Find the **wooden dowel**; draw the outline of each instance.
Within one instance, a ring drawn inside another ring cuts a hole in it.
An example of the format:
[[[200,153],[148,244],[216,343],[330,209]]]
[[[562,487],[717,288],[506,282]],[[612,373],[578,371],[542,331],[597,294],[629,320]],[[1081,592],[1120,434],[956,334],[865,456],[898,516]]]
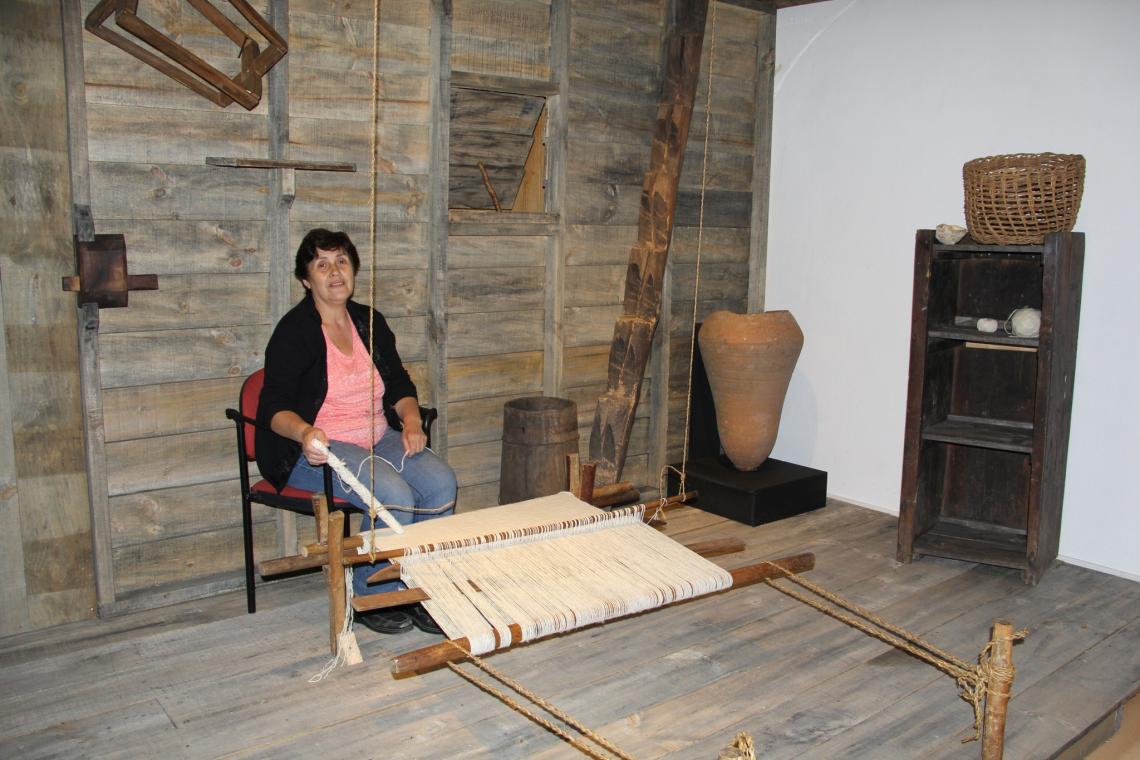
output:
[[[485,187],[493,203],[496,212],[502,212],[502,207],[498,195],[493,187],[486,169],[484,163],[480,161],[477,165],[481,173]]]
[[[740,552],[744,550],[745,546],[743,540],[735,538],[721,538],[688,544],[684,545],[691,551],[705,558]]]
[[[329,542],[328,565],[326,577],[329,599],[329,628],[331,653],[335,656],[337,652],[337,640],[342,627],[345,613],[346,601],[345,581],[341,547],[343,539],[344,513],[339,510],[327,515],[326,532]]]
[[[317,540],[322,543],[327,542],[327,534],[329,510],[324,494],[314,494],[311,499],[316,525]]]
[[[595,485],[593,496],[591,503],[598,506],[595,502],[600,499],[612,498],[616,495],[621,495],[631,491],[639,493],[634,485],[628,481],[622,481],[617,483],[605,485]],[[638,501],[637,497],[631,501]]]
[[[423,590],[415,588],[372,594],[365,596],[354,596],[352,604],[354,610],[360,613],[381,609],[411,604],[424,601],[431,598]]]
[[[579,454],[575,452],[566,455],[567,477],[567,490],[575,496],[581,499],[581,469],[579,459]]]
[[[1004,734],[1008,703],[1010,698],[1014,676],[1012,661],[1013,627],[1009,622],[998,620],[993,624],[989,665],[987,669],[987,687],[985,703],[982,743],[982,760],[1002,760],[1004,745]]]
[[[384,581],[397,580],[400,578],[400,570],[398,564],[391,563],[378,570],[368,577],[367,582],[371,584]]]
[[[589,500],[593,506],[601,508],[638,502],[641,498],[640,491],[627,483],[617,485],[629,486],[623,490],[611,490],[604,494],[599,495],[600,489],[596,489],[593,498]]]
[[[447,663],[464,659],[466,651],[470,650],[470,642],[465,638],[441,642],[394,657],[391,671],[394,676],[402,676],[439,667]],[[804,553],[743,567],[730,571],[734,582],[729,590],[780,577],[789,573],[801,573],[814,568],[814,554]],[[510,624],[511,640],[505,648],[521,642],[521,626]],[[691,600],[680,600],[677,604]]]
[[[265,577],[314,569],[326,564],[328,551],[326,546],[318,544],[311,544],[306,547],[308,554],[292,555],[263,561],[259,566],[260,574]],[[356,550],[362,543],[356,535],[342,540],[342,564],[348,566],[372,562],[368,554],[358,554]],[[386,560],[403,556],[403,549],[398,550],[380,551],[376,553],[377,560]]]

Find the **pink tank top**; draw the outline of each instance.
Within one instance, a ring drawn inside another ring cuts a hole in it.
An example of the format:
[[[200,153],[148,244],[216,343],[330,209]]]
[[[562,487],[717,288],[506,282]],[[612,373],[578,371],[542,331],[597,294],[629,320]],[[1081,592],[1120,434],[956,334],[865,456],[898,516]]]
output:
[[[352,332],[352,355],[347,357],[339,350],[325,332],[328,388],[326,396],[313,425],[323,430],[330,440],[339,440],[370,450],[389,427],[383,412],[382,400],[385,386],[369,357],[367,350],[355,329]],[[375,419],[370,431],[370,374],[374,379]]]

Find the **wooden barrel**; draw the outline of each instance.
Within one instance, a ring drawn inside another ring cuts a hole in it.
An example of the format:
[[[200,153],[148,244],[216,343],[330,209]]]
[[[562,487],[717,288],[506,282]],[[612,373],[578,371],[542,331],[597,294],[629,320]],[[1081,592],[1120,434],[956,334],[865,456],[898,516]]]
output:
[[[576,405],[574,401],[562,398],[538,396],[515,399],[505,403],[502,443],[499,504],[506,504],[559,492],[567,489],[566,455],[579,452],[579,439]]]

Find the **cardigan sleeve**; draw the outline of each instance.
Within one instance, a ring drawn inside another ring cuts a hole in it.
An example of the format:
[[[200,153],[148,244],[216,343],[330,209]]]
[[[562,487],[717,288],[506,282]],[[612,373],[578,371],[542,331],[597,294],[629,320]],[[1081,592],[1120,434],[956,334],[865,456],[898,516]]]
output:
[[[265,365],[264,382],[258,408],[258,423],[268,427],[274,415],[282,411],[291,411],[304,414],[297,400],[308,361],[303,361],[304,345],[283,323],[279,323],[268,342],[265,352]]]

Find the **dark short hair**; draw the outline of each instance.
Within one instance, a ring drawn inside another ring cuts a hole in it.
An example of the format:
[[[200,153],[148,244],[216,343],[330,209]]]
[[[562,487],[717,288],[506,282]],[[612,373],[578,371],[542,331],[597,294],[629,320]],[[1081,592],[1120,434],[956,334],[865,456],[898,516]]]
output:
[[[360,259],[356,248],[347,234],[342,231],[332,231],[322,228],[316,228],[309,231],[302,240],[296,254],[294,275],[299,282],[308,278],[308,265],[317,257],[317,250],[343,250],[349,257],[353,265],[354,273],[358,273],[360,266]]]

